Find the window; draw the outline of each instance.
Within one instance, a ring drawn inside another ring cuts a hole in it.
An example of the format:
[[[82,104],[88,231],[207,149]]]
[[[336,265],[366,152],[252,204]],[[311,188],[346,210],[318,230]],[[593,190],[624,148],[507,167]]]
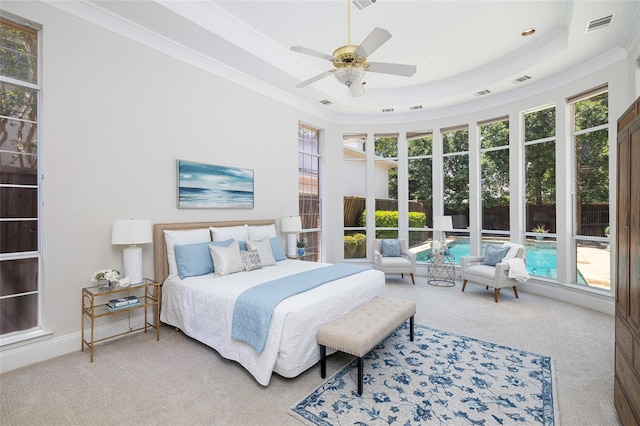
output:
[[[453,249],[454,245],[462,246],[467,244],[464,240],[468,237],[469,219],[469,146],[468,127],[441,129],[443,149],[443,179],[444,215],[452,217],[453,228],[460,231],[446,233],[449,247]],[[455,257],[456,264],[460,264],[460,256]]]
[[[367,134],[344,134],[343,139],[343,188],[344,210],[344,259],[366,259],[366,224],[365,217],[367,186],[366,157],[365,151]]]
[[[530,274],[548,278],[557,279],[557,253],[555,237],[556,227],[556,173],[555,136],[556,132],[555,107],[551,106],[524,114],[525,191],[526,213],[526,230],[525,234],[531,242],[527,247],[527,268]]]
[[[507,117],[480,123],[480,168],[481,180],[480,185],[481,195],[482,235],[483,243],[486,243],[509,240],[510,221],[509,160],[509,122]]]
[[[426,227],[432,227],[433,223],[433,136],[431,132],[416,132],[407,134],[408,154],[408,204],[409,244],[410,248],[422,246],[431,241],[431,232],[427,231]],[[424,262],[423,255],[417,259]]]
[[[0,334],[18,333],[40,327],[39,302],[40,297],[39,278],[40,252],[39,227],[40,223],[38,167],[38,108],[39,96],[38,73],[38,31],[4,19],[0,19],[0,189]]]
[[[572,114],[572,141],[574,153],[574,217],[575,283],[610,290],[609,216],[609,149],[608,126],[608,95],[607,88],[603,87],[569,100]]]
[[[469,225],[469,155],[468,130],[466,127],[458,129],[442,129],[443,156],[443,183],[444,205],[444,214],[452,216],[454,229],[467,229]]]
[[[303,229],[297,238],[306,240],[305,260],[321,261],[321,247],[320,232],[321,228],[320,187],[320,162],[319,137],[320,131],[299,123],[298,130],[299,183],[299,212],[301,217]]]
[[[374,165],[375,205],[376,209],[375,214],[376,238],[398,238],[398,136],[394,134],[392,135],[374,135],[374,144],[375,156]]]

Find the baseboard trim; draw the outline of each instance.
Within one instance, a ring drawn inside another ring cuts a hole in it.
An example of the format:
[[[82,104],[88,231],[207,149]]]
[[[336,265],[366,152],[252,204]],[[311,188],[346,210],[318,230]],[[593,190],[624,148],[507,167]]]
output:
[[[0,352],[0,374],[13,370],[32,364],[50,359],[80,350],[81,346],[81,330],[73,333],[41,340],[28,344],[22,345],[18,345],[5,349]],[[144,314],[131,318],[95,327],[95,338],[98,339],[105,337],[122,333],[134,328],[138,328],[140,324],[144,324]],[[87,362],[89,362],[89,356],[88,349],[84,348],[87,353]],[[85,329],[85,333],[89,333],[91,329]]]

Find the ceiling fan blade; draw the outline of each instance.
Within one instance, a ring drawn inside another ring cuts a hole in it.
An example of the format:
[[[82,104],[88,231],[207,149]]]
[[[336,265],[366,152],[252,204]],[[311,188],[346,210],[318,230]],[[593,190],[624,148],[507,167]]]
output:
[[[331,61],[332,61],[338,58],[335,58],[334,56],[323,53],[312,49],[301,46],[292,46],[290,49],[297,52],[317,57]]]
[[[359,56],[366,58],[381,46],[393,36],[386,30],[381,28],[376,27],[372,31],[358,47],[353,53]]]
[[[365,93],[363,84],[360,82],[353,82],[349,87],[349,92],[352,98],[353,97],[357,97],[361,96]]]
[[[294,86],[297,88],[301,88],[311,84],[326,77],[330,75],[334,72],[334,70],[330,70],[315,76],[309,79],[299,83]]]
[[[410,65],[390,63],[376,62],[371,62],[367,64],[366,70],[371,72],[397,75],[409,77],[414,75],[417,69],[416,65]]]

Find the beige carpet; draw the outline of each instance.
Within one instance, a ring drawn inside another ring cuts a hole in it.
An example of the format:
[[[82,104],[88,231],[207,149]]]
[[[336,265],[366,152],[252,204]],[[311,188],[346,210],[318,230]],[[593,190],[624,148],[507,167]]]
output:
[[[2,425],[208,425],[301,425],[288,413],[289,407],[322,383],[317,365],[295,379],[287,379],[274,375],[268,388],[261,386],[238,364],[223,359],[213,350],[168,327],[162,327],[160,343],[152,335],[140,333],[97,346],[94,363],[89,363],[88,353],[77,352],[0,375],[0,421]],[[517,300],[509,289],[502,290],[499,304],[494,303],[492,291],[477,285],[469,285],[463,294],[459,283],[452,288],[438,288],[427,285],[424,277],[417,277],[415,286],[392,276],[387,279],[386,296],[416,300],[418,307],[416,323],[552,357],[556,369],[554,374],[560,417],[556,424],[590,426],[619,425],[613,404],[614,352],[614,319],[610,316],[523,292]],[[350,359],[346,354],[336,354],[329,357],[327,371],[329,377]]]

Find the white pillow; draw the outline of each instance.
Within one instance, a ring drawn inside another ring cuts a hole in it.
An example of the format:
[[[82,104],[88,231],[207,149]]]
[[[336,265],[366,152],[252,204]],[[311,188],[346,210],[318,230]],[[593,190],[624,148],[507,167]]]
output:
[[[209,229],[211,232],[213,237],[213,241],[225,241],[229,239],[244,241],[248,239],[248,225],[243,225],[238,226],[218,227],[210,227]]]
[[[177,244],[191,244],[211,241],[209,229],[205,228],[201,229],[187,230],[180,231],[164,230],[168,263],[169,265],[169,276],[174,276],[178,274],[177,263],[176,264],[174,245]]]
[[[504,257],[503,259],[506,260],[511,258],[515,258],[520,248],[525,249],[525,247],[517,243],[505,242],[502,247],[510,247],[509,251],[507,253]]]
[[[278,236],[276,230],[275,223],[270,225],[260,226],[248,226],[248,239],[256,241],[264,240],[262,239],[266,238],[273,238]]]
[[[214,276],[222,276],[246,270],[244,264],[240,251],[238,241],[235,240],[227,246],[216,246],[210,243],[209,248],[214,266]]]
[[[260,241],[247,240],[246,242],[248,250],[257,250],[259,254],[260,260],[263,267],[268,266],[276,265],[276,261],[273,255],[269,238],[266,238]]]

